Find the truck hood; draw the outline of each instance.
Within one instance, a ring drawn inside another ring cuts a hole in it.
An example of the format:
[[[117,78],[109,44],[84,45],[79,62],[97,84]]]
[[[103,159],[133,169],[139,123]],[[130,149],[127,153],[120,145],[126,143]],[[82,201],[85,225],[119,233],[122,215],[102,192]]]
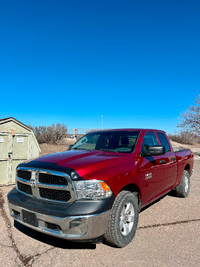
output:
[[[132,154],[107,152],[94,150],[73,150],[69,151],[63,152],[42,156],[31,162],[49,163],[53,163],[57,165],[57,166],[69,168],[74,170],[84,179],[88,179],[93,178],[98,179],[98,175],[106,170],[112,168],[112,171],[115,166],[118,170],[122,168],[122,169],[127,170],[127,164],[129,164],[132,157],[129,156]]]

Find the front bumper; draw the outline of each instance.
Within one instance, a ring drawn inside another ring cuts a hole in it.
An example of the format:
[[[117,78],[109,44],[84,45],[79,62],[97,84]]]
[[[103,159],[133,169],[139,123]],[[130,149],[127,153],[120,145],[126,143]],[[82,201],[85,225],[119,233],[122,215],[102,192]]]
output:
[[[17,221],[22,224],[37,231],[54,236],[70,240],[89,240],[97,238],[105,234],[107,226],[111,208],[114,198],[109,200],[109,205],[107,205],[107,210],[104,203],[104,208],[100,207],[100,203],[93,204],[90,202],[88,202],[87,206],[85,202],[79,202],[73,203],[68,207],[51,205],[46,203],[40,203],[39,201],[35,201],[20,194],[14,188],[8,195],[8,202],[11,216]],[[87,207],[85,206],[98,207],[99,208],[88,208],[92,211],[84,214],[83,207]],[[77,211],[73,213],[69,212],[69,210]]]
[[[70,217],[61,218],[42,214],[38,213],[34,213],[36,217],[37,222],[38,226],[34,226],[23,221],[22,208],[9,203],[10,214],[15,220],[28,227],[47,234],[58,237],[71,240],[86,240],[96,238],[103,235],[106,231],[108,219],[109,218],[110,210],[99,214],[82,216]]]

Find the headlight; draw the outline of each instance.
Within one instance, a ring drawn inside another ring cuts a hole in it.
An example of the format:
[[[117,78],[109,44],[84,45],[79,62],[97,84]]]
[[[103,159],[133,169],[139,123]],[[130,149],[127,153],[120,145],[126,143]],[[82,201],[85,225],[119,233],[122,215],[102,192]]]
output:
[[[104,199],[110,197],[112,194],[112,192],[110,188],[104,181],[94,180],[91,180],[87,181],[78,181],[74,182],[77,198],[78,199]]]

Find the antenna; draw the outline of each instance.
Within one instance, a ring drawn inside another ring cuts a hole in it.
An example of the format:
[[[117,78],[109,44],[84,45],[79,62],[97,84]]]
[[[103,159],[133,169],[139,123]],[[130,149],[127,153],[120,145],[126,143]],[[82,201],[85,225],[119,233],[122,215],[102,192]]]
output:
[[[102,131],[103,129],[103,115],[101,115],[102,125]]]

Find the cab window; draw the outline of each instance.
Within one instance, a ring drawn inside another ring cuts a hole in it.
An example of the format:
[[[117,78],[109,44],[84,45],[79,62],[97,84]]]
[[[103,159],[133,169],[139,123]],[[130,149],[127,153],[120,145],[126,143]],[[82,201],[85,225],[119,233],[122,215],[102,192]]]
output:
[[[154,133],[155,132],[147,132],[144,137],[143,141],[142,148],[141,152],[144,153],[145,153],[148,147],[150,146],[154,146],[158,145],[157,139]]]
[[[165,147],[165,151],[167,152],[170,151],[170,148],[167,140],[164,134],[159,132],[157,132],[157,134],[161,144],[162,145]]]

